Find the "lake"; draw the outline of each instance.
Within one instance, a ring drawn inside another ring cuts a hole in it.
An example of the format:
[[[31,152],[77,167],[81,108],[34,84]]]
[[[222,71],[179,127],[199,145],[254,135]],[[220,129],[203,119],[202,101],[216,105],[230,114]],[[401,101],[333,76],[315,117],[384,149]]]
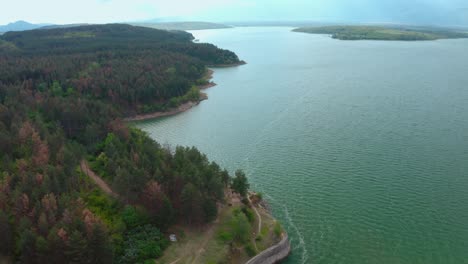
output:
[[[194,31],[195,38],[235,52],[249,64],[240,67],[215,69],[214,80],[218,85],[207,90],[209,100],[186,112],[172,117],[136,123],[162,144],[196,146],[210,158],[231,171],[239,168],[246,171],[253,189],[263,193],[272,208],[274,216],[279,219],[290,235],[294,252],[286,263],[458,263],[468,263],[468,40],[443,40],[423,42],[341,41],[322,35],[295,33],[284,27],[246,28]]]

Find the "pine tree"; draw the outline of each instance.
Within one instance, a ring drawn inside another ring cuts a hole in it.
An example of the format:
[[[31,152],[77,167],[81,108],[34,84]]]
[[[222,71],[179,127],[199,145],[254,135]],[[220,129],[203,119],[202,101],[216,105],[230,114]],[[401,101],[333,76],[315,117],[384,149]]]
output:
[[[69,263],[77,264],[80,263],[86,263],[87,258],[87,242],[81,233],[81,232],[77,231],[73,231],[68,239],[67,248],[65,252],[65,255]]]
[[[35,246],[36,242],[36,237],[34,233],[29,229],[25,229],[21,234],[18,241],[17,246],[17,251],[18,251],[20,255],[20,259],[21,263],[33,263],[35,262],[36,254]]]
[[[158,226],[163,230],[167,229],[172,222],[174,217],[174,210],[172,206],[171,202],[168,197],[164,194],[163,201],[161,211],[158,217],[157,222],[157,226]]]
[[[12,228],[9,221],[8,215],[1,210],[0,211],[0,254],[1,254],[5,256],[10,256],[12,255],[13,247],[13,233]]]
[[[36,239],[35,247],[36,249],[36,258],[35,258],[37,263],[51,263],[48,254],[49,249],[47,240],[42,237],[43,236],[38,236]]]
[[[245,174],[242,170],[238,170],[235,172],[235,176],[233,180],[232,181],[232,186],[231,184],[232,189],[238,193],[243,197],[245,197],[250,186],[248,182],[248,180]]]
[[[99,224],[95,224],[89,237],[89,241],[88,245],[89,251],[88,259],[90,263],[99,263],[103,264],[108,263],[112,263],[113,256],[112,253],[112,249],[108,240],[107,235],[103,227]]]
[[[201,219],[203,214],[202,210],[200,193],[197,189],[193,184],[190,183],[185,185],[181,194],[182,210],[183,215],[190,225],[193,222],[199,222]]]

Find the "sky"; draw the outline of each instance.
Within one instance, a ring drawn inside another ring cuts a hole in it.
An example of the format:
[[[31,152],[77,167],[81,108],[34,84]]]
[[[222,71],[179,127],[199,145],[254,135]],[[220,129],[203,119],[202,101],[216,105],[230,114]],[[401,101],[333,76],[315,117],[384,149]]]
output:
[[[0,0],[0,25],[19,20],[24,20],[34,23],[51,23],[58,24],[81,23],[100,23],[141,21],[159,18],[165,18],[169,20],[183,20],[221,22],[247,21],[300,20],[334,22],[430,24],[449,25],[468,25],[468,0],[78,0]]]

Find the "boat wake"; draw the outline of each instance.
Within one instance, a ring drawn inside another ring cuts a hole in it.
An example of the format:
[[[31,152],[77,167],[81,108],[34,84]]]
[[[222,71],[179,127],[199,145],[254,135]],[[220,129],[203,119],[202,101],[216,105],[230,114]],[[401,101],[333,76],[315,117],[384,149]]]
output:
[[[301,253],[301,263],[304,264],[308,262],[309,256],[306,245],[303,235],[299,229],[294,222],[291,216],[287,206],[283,204],[282,206],[281,204],[283,215],[284,213],[284,218],[286,221],[287,228],[288,230],[292,230],[294,232],[295,236],[289,236],[291,244],[293,245],[293,252],[296,252],[300,251]],[[279,203],[272,197],[267,194],[266,195],[267,199],[271,202],[279,205]],[[297,237],[297,242],[295,242],[296,238],[294,237]]]

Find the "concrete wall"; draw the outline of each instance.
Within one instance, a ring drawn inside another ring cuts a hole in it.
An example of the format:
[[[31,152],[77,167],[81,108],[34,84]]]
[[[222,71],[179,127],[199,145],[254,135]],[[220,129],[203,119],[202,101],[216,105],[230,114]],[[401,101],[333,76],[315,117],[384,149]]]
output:
[[[253,258],[249,260],[246,264],[273,264],[278,263],[285,259],[290,253],[291,249],[289,240],[287,235],[284,235],[283,239],[277,244],[265,250]]]

